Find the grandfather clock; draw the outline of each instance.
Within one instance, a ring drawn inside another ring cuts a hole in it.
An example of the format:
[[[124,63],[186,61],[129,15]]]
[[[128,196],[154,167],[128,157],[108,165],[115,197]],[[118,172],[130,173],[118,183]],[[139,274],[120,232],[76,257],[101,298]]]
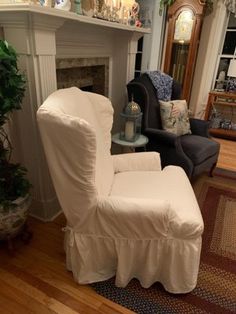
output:
[[[167,73],[182,85],[182,99],[189,101],[191,90],[193,75],[195,66],[198,47],[204,7],[204,2],[199,0],[177,0],[168,8],[167,35],[164,62],[164,72]]]

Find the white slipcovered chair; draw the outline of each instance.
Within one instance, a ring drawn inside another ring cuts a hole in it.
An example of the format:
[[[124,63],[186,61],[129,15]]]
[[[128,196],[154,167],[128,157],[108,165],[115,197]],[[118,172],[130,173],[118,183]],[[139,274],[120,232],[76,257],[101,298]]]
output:
[[[111,137],[111,130],[113,119],[113,110],[110,101],[104,96],[82,91],[77,88],[73,87],[57,91],[48,97],[37,113],[38,121],[42,140],[51,175],[59,201],[67,220],[67,226],[65,230],[65,244],[67,268],[73,272],[74,279],[80,284],[84,284],[101,281],[116,276],[116,286],[125,287],[132,278],[137,278],[143,287],[149,287],[156,281],[161,282],[166,290],[173,293],[187,293],[196,287],[201,249],[201,235],[203,231],[203,220],[193,191],[185,172],[178,166],[169,166],[161,170],[159,154],[155,152],[134,153],[118,155],[110,155]]]

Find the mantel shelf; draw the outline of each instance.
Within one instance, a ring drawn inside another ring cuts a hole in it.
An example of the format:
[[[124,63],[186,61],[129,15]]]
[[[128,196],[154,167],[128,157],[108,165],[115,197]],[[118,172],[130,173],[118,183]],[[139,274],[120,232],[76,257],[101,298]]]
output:
[[[39,5],[25,4],[9,4],[7,5],[0,5],[0,13],[3,12],[16,13],[25,12],[38,14],[42,14],[55,17],[61,18],[67,20],[73,20],[82,23],[93,24],[91,25],[101,26],[113,29],[128,31],[133,32],[146,34],[151,33],[151,28],[141,28],[133,26],[125,25],[120,23],[112,22],[100,19],[82,15],[79,15],[73,12],[70,12],[54,8],[47,7],[43,7]]]

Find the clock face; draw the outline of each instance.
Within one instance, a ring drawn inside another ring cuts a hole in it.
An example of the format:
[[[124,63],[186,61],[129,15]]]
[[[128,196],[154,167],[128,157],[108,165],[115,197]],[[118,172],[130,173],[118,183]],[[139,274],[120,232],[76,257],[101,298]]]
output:
[[[177,41],[182,43],[184,42],[188,42],[190,41],[193,27],[193,12],[190,10],[185,10],[181,12],[178,17],[175,24],[174,41]]]

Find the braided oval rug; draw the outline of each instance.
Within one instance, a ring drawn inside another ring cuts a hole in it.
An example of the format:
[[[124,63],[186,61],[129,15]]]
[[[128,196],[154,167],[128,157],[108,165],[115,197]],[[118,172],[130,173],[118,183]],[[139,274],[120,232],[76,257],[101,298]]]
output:
[[[126,288],[117,288],[114,283],[114,278],[103,282],[96,283],[91,285],[96,292],[104,297],[129,309],[136,313],[145,314],[153,313],[157,314],[192,313],[236,313],[236,179],[233,177],[221,173],[212,178],[204,176],[194,183],[194,188],[203,216],[205,226],[199,274],[197,287],[191,293],[179,295],[174,295],[170,294],[164,290],[161,284],[156,283],[151,287],[147,289],[142,288],[137,280],[133,279]]]

